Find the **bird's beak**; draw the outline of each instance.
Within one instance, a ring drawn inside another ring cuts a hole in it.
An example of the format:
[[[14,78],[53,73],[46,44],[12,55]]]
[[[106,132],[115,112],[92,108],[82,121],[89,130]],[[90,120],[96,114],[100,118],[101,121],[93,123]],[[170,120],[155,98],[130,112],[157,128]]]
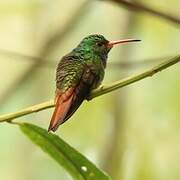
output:
[[[126,43],[131,42],[135,42],[140,41],[142,40],[134,39],[124,39],[122,40],[109,41],[108,43],[108,47],[111,48],[115,45],[118,44]]]

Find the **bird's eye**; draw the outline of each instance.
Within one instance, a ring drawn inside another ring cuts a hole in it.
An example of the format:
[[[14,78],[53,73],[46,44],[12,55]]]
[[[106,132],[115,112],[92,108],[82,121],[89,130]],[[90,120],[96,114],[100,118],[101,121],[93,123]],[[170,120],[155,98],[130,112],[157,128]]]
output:
[[[103,44],[102,42],[97,42],[96,45],[100,47],[104,45]]]

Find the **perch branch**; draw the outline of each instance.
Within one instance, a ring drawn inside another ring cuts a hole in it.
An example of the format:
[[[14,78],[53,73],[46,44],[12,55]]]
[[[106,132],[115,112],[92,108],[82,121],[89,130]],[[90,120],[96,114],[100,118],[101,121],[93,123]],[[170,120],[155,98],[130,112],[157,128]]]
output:
[[[163,70],[179,62],[180,62],[180,55],[177,56],[166,61],[142,73],[126,78],[115,82],[108,85],[101,86],[101,87],[95,90],[93,90],[87,99],[88,100],[90,100],[94,98],[110,92],[128,85],[133,83],[150,76],[154,75],[154,74]],[[50,108],[54,106],[54,102],[55,101],[52,100],[39,104],[23,109],[14,113],[7,114],[0,116],[0,122],[10,121],[16,118],[24,116],[28,114],[32,114],[32,113],[40,111],[45,109]]]

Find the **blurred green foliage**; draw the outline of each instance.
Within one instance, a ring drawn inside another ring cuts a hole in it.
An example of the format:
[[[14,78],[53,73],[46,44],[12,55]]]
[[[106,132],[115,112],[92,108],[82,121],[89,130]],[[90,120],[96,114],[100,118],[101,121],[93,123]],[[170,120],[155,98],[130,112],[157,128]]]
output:
[[[67,141],[101,168],[106,169],[113,179],[134,180],[178,180],[180,176],[179,168],[180,164],[180,93],[180,66],[179,63],[154,77],[136,83],[121,90],[95,99],[91,103],[86,102],[69,121],[59,128],[58,135]],[[130,38],[141,38],[143,43],[136,45],[127,45],[113,49],[109,57],[109,62],[132,61],[179,54],[179,48],[180,34],[179,27],[164,20],[148,15],[133,13],[114,3],[99,0],[87,3],[86,10],[68,34],[51,50],[42,58],[56,62],[66,53],[76,46],[82,38],[88,34],[101,33],[109,39]],[[68,23],[82,4],[87,1],[83,0],[76,1],[72,0],[68,2],[60,0],[49,1],[41,0],[15,0],[0,1],[0,49],[5,49],[33,56],[38,56],[48,39],[58,32],[62,32],[64,27],[67,27]],[[19,132],[17,128],[3,122],[0,126],[0,179],[11,180],[28,180],[71,179],[59,166],[32,144]],[[1,84],[0,97],[0,114],[7,113],[50,99],[54,96],[55,84],[55,69],[39,65],[36,71],[30,74],[26,80],[9,94],[9,89],[13,88],[15,84],[33,65],[35,61],[19,60],[10,56],[0,55],[0,80]],[[180,4],[179,0],[168,0],[150,1],[140,0],[149,6],[180,17],[179,8]],[[51,117],[52,109],[30,115],[22,119],[46,128]],[[139,69],[111,69],[107,67],[105,82],[111,82],[138,71],[143,70],[143,67]]]

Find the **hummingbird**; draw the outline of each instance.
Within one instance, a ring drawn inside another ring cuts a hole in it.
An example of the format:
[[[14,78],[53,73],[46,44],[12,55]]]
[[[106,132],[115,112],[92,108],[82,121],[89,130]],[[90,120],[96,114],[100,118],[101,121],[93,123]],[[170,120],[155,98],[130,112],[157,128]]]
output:
[[[82,103],[88,96],[92,90],[98,87],[101,83],[104,77],[106,65],[107,64],[108,54],[114,45],[124,43],[130,42],[141,41],[136,39],[128,39],[112,41],[108,41],[105,37],[99,34],[94,34],[86,37],[78,44],[76,48],[69,53],[62,57],[57,67],[56,72],[56,81],[55,104],[55,109],[51,119],[48,131],[56,131],[61,124],[68,120],[79,107]]]

